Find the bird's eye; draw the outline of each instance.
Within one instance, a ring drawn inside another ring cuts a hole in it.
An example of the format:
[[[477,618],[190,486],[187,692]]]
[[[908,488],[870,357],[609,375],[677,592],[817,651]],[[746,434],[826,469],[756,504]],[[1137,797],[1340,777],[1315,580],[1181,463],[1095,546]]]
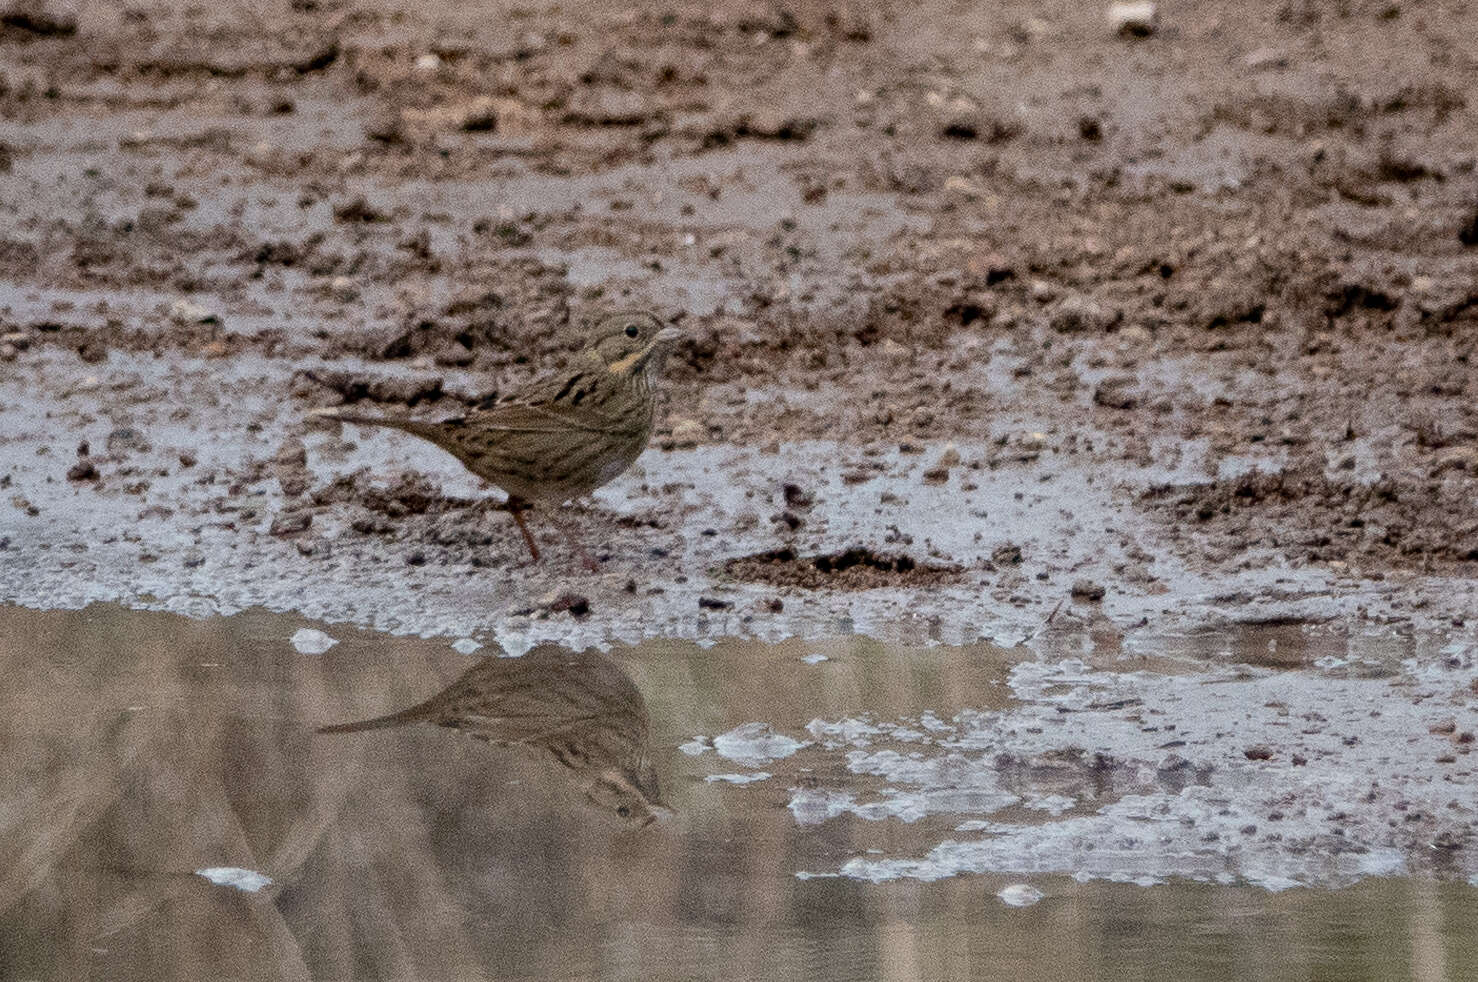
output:
[[[622,805],[617,808],[617,813],[619,817],[624,818],[630,817],[631,813],[630,807],[626,805]]]
[[[637,324],[630,324],[626,326],[625,331],[626,336],[633,339],[637,337],[640,329]]]

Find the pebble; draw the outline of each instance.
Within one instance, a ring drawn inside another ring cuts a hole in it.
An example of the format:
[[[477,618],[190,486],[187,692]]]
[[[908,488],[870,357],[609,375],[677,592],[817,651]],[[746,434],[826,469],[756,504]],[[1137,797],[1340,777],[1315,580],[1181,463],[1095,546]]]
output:
[[[442,59],[435,53],[426,53],[417,57],[414,64],[417,71],[424,73],[433,73],[437,71],[442,67],[443,63]]]
[[[1094,404],[1113,409],[1131,409],[1138,403],[1138,397],[1135,391],[1137,381],[1133,376],[1119,375],[1104,379],[1095,388],[1092,396]]]
[[[1435,475],[1448,470],[1456,469],[1471,473],[1478,473],[1478,447],[1468,446],[1453,446],[1442,449],[1436,456],[1432,470]]]
[[[950,468],[958,466],[962,463],[962,458],[957,448],[954,444],[948,444],[945,448],[936,462],[936,467],[943,468]]]
[[[1071,595],[1076,598],[1092,602],[1102,601],[1106,593],[1105,587],[1093,581],[1086,579],[1077,579],[1071,587]]]
[[[697,446],[704,438],[706,434],[703,426],[696,420],[689,418],[678,420],[674,425],[672,432],[672,443],[674,447],[686,449]]]
[[[205,307],[187,298],[180,298],[172,302],[169,313],[171,319],[180,324],[213,323],[220,323],[222,318]]]
[[[908,358],[911,353],[910,349],[893,338],[889,337],[884,339],[880,347],[882,354],[886,357],[893,360],[900,360]]]
[[[312,513],[305,511],[282,513],[273,521],[270,530],[270,534],[277,537],[291,536],[305,531],[310,527],[312,520]]]
[[[340,275],[335,277],[330,284],[330,290],[334,297],[343,302],[351,302],[359,297],[359,289],[352,279],[346,276]]]
[[[1133,0],[1133,2],[1118,2],[1110,4],[1108,11],[1108,20],[1114,32],[1121,35],[1135,37],[1148,37],[1158,30],[1158,11],[1155,3],[1144,0]]]
[[[1079,295],[1070,295],[1062,300],[1050,318],[1052,329],[1062,333],[1103,333],[1114,327],[1123,317],[1119,310],[1106,307],[1087,297]]]
[[[1242,61],[1243,65],[1250,70],[1257,71],[1272,69],[1281,69],[1287,67],[1289,63],[1289,57],[1286,51],[1271,47],[1263,47],[1254,50],[1245,56]]]

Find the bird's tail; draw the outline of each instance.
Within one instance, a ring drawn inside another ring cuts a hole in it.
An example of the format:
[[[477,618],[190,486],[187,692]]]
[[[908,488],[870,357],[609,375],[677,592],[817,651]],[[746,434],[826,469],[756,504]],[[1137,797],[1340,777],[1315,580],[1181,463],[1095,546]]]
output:
[[[341,407],[322,407],[309,410],[308,417],[325,418],[358,425],[378,426],[400,430],[422,436],[428,427],[425,422],[402,417],[369,415],[353,412]]]
[[[317,729],[318,734],[329,734],[350,733],[392,727],[418,721],[420,717],[414,712],[421,707],[414,707],[410,710],[365,720],[324,726]]]

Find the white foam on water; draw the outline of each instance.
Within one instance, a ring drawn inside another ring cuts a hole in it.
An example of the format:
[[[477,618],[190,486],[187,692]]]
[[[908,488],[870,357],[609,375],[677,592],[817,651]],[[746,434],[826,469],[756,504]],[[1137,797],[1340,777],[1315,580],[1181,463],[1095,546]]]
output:
[[[232,887],[245,892],[254,893],[272,884],[272,879],[259,872],[235,867],[211,867],[194,870],[195,874],[217,885]]]
[[[768,723],[749,722],[713,738],[713,747],[720,756],[746,766],[759,766],[770,761],[788,757],[808,744],[781,734],[774,733]]]
[[[313,655],[322,655],[340,642],[319,630],[311,628],[301,628],[291,636],[290,642],[296,651],[302,654]]]
[[[996,896],[1006,905],[1012,907],[1026,907],[1036,904],[1045,897],[1044,893],[1036,887],[1022,883],[1007,885]]]
[[[760,771],[747,774],[717,774],[705,776],[705,783],[716,783],[747,784],[765,780],[772,776],[769,772]]]

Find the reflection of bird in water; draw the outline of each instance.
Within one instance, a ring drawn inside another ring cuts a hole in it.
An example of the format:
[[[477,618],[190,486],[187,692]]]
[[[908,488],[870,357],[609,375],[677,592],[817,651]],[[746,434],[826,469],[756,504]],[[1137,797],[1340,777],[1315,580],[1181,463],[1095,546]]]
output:
[[[497,745],[522,746],[548,752],[567,770],[570,777],[592,801],[637,826],[647,825],[666,809],[649,755],[648,715],[639,690],[615,662],[593,652],[574,653],[546,643],[517,658],[485,657],[437,695],[403,711],[369,720],[322,727],[319,733],[343,733],[421,723],[450,727]]]

